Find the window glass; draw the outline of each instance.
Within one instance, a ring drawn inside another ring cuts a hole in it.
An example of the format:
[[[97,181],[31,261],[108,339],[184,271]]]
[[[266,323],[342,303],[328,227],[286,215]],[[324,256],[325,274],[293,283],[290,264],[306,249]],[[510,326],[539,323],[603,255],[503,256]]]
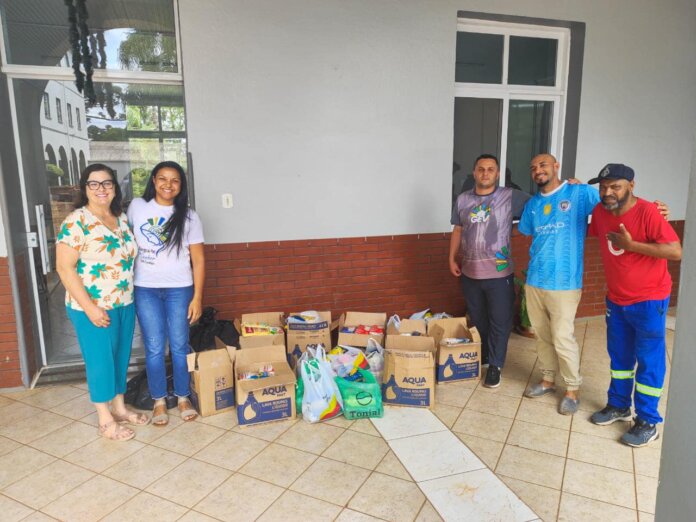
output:
[[[457,97],[455,101],[454,132],[453,177],[453,202],[462,191],[471,189],[474,185],[472,173],[474,160],[483,152],[500,156],[503,103],[500,99]]]
[[[556,85],[556,62],[558,41],[554,39],[511,36],[509,46],[508,84],[520,85],[551,86]]]
[[[504,35],[478,33],[457,31],[455,82],[501,84],[502,80],[504,41]]]
[[[550,151],[553,116],[553,101],[510,100],[509,107],[506,164],[506,176],[509,181],[507,185],[532,194],[536,193],[537,189],[529,174],[529,163],[531,158],[536,155]]]
[[[172,0],[89,0],[86,4],[88,15],[89,43],[94,69],[164,72],[178,72],[178,67],[173,4]],[[14,64],[71,67],[72,51],[69,35],[68,9],[62,0],[0,0],[0,13],[3,19],[6,51],[8,62]]]

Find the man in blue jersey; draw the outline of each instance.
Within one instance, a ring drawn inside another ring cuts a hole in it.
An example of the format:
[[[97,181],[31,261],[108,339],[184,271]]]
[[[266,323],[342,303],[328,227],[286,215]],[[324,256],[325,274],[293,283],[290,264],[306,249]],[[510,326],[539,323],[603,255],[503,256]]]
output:
[[[597,189],[583,184],[571,184],[560,180],[558,174],[560,166],[555,157],[549,154],[539,154],[530,161],[530,173],[539,190],[525,208],[517,229],[523,234],[532,236],[526,290],[527,306],[530,320],[537,336],[537,349],[542,372],[542,381],[526,390],[525,395],[533,399],[555,391],[555,377],[559,372],[567,389],[559,407],[559,413],[572,416],[577,410],[579,403],[578,391],[582,381],[580,374],[580,350],[574,335],[574,319],[581,296],[584,246],[587,229],[587,219],[600,199]]]
[[[500,386],[500,372],[505,362],[508,340],[512,327],[515,296],[510,241],[513,216],[519,217],[525,204],[530,196],[520,191],[498,185],[500,172],[497,157],[484,153],[476,159],[473,172],[474,188],[463,192],[457,199],[453,209],[451,222],[454,227],[452,231],[449,254],[450,271],[455,277],[459,277],[472,324],[478,329],[482,340],[482,360],[489,363],[484,386],[494,388]],[[461,255],[461,266],[457,259]]]

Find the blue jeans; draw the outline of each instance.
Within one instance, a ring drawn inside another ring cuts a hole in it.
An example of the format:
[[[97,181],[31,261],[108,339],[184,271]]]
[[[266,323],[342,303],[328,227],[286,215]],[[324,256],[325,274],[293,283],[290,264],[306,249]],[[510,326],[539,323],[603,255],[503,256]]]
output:
[[[622,306],[607,300],[607,347],[611,362],[611,382],[608,392],[608,404],[618,408],[627,408],[631,406],[631,396],[634,391],[635,410],[638,417],[652,425],[663,420],[657,409],[666,371],[666,362],[665,327],[669,298],[662,300],[650,300]]]
[[[513,274],[502,278],[480,279],[472,279],[462,274],[460,278],[462,288],[471,322],[478,329],[482,342],[482,364],[488,363],[499,368],[504,368],[509,339],[513,324],[515,294],[514,287]]]
[[[178,397],[187,397],[190,393],[190,383],[186,357],[191,350],[189,343],[189,323],[187,317],[189,305],[193,296],[193,286],[177,288],[151,288],[135,286],[134,292],[137,316],[143,336],[146,358],[146,369],[150,394],[154,400],[167,397],[167,384],[165,364],[165,347],[168,338],[173,370],[174,392]]]

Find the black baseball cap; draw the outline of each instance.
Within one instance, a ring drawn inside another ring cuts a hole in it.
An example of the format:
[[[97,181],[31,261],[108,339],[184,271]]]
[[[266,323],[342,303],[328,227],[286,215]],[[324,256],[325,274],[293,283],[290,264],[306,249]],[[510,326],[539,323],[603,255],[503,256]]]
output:
[[[588,181],[588,184],[595,184],[604,179],[624,179],[630,182],[634,179],[634,170],[630,167],[623,164],[619,164],[609,163],[599,172],[598,176]]]

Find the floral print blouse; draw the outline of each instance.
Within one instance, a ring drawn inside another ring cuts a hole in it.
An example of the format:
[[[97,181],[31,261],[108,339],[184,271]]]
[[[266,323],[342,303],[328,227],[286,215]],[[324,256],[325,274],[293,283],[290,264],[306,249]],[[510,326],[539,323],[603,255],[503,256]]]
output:
[[[79,252],[76,270],[83,282],[85,289],[95,304],[103,309],[108,310],[131,304],[133,300],[133,273],[134,261],[137,254],[137,246],[125,214],[121,214],[117,219],[117,230],[113,231],[105,225],[87,209],[83,207],[74,211],[66,217],[57,236],[57,242],[66,244]],[[66,291],[65,304],[75,310],[82,310],[77,301]]]

